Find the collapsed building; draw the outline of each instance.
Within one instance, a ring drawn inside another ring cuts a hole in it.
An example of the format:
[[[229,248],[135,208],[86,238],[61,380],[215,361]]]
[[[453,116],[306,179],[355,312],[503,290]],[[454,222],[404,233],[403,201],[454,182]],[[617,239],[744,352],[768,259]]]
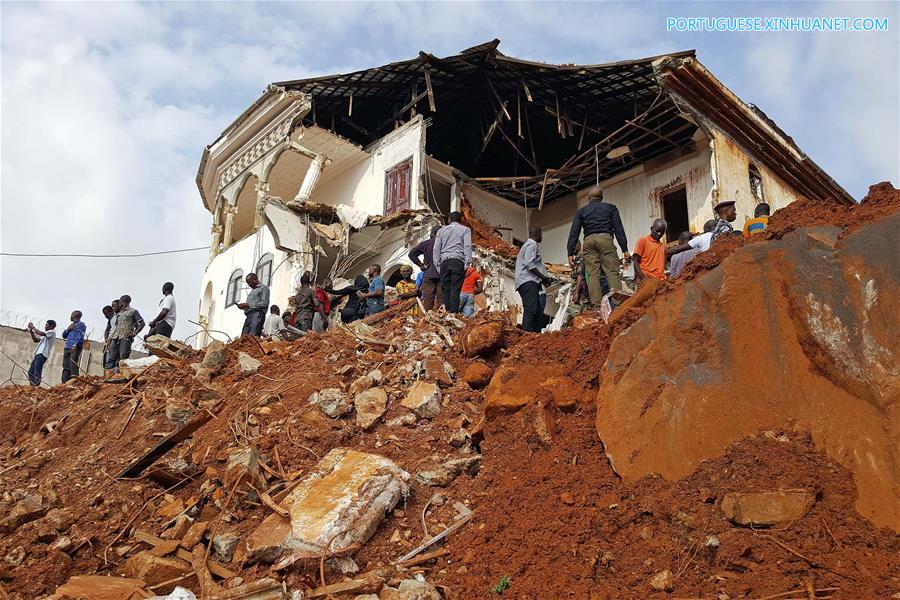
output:
[[[304,270],[321,278],[353,276],[375,261],[382,265],[385,281],[392,286],[410,246],[428,236],[431,227],[452,210],[463,210],[469,222],[480,221],[473,240],[490,273],[485,296],[490,308],[504,309],[519,302],[512,283],[511,258],[532,225],[544,230],[543,256],[550,263],[566,263],[565,242],[574,212],[587,201],[584,191],[595,182],[603,186],[606,200],[618,206],[629,241],[636,241],[657,217],[668,221],[668,242],[685,230],[700,231],[719,199],[736,200],[739,222],[752,217],[756,203],[767,202],[774,211],[801,197],[850,203],[854,200],[760,110],[736,97],[698,61],[693,51],[597,65],[553,65],[506,57],[495,40],[443,58],[423,52],[413,59],[351,73],[274,83],[204,151],[197,177],[201,198],[213,219],[209,261],[200,290],[201,347],[218,333],[238,334],[243,316],[233,305],[239,302],[245,274],[254,270],[269,287],[276,304],[292,295]],[[550,293],[549,312],[557,308]]]

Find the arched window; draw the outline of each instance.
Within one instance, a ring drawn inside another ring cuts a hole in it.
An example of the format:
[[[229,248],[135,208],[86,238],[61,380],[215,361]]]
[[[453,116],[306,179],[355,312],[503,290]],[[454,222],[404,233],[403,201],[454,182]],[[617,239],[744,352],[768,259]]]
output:
[[[226,292],[226,301],[225,306],[228,307],[238,303],[244,275],[242,269],[237,269],[230,276]]]
[[[257,264],[255,271],[260,282],[268,287],[271,286],[271,282],[273,266],[273,256],[271,253],[267,253],[262,256]]]
[[[755,165],[750,164],[748,170],[750,189],[753,196],[757,203],[765,202],[763,192],[763,184],[760,172]]]

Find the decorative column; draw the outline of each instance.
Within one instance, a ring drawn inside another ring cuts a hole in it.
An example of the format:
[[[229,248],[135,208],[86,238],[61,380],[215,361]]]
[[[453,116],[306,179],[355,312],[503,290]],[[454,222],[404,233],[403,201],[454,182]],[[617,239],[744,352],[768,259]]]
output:
[[[254,220],[254,228],[259,229],[262,225],[264,221],[264,211],[270,189],[270,187],[268,183],[264,181],[258,181],[255,187],[255,190],[257,195],[256,208]]]
[[[298,192],[293,202],[304,203],[310,200],[311,194],[325,165],[328,164],[324,156],[320,155],[316,155],[313,159],[308,169]]]
[[[237,205],[226,204],[224,208],[224,217],[225,221],[224,226],[224,233],[223,244],[224,248],[228,248],[234,241],[232,237],[233,233],[234,218],[237,212]]]
[[[212,239],[211,239],[209,260],[212,261],[219,252],[220,246],[222,242],[223,226],[218,224],[213,224],[211,228]]]

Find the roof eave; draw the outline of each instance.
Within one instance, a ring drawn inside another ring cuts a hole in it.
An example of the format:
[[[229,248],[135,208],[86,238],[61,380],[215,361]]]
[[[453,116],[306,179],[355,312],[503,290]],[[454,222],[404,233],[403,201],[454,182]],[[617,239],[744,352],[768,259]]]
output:
[[[847,204],[855,203],[851,195],[810,158],[772,121],[766,119],[739,98],[717,79],[695,57],[676,58],[669,57],[657,60],[653,67],[662,88],[688,105],[700,116],[716,126],[762,163],[810,199],[822,201],[831,199]]]

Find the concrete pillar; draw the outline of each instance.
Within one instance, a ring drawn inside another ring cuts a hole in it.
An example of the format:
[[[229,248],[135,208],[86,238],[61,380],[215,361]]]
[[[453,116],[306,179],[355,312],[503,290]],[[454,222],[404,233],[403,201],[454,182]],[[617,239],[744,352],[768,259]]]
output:
[[[224,220],[225,218],[224,229],[223,246],[227,249],[234,241],[232,236],[233,234],[234,219],[237,212],[237,205],[226,204],[224,211]]]
[[[255,185],[255,190],[257,195],[256,208],[254,220],[254,228],[257,229],[262,226],[264,219],[263,215],[270,187],[268,183],[264,181],[260,181]]]
[[[219,247],[222,242],[223,226],[218,224],[213,224],[211,228],[211,239],[209,260],[212,261],[219,252]]]
[[[321,155],[316,155],[310,165],[298,192],[294,199],[295,202],[303,203],[310,200],[311,194],[326,163],[325,158]]]

